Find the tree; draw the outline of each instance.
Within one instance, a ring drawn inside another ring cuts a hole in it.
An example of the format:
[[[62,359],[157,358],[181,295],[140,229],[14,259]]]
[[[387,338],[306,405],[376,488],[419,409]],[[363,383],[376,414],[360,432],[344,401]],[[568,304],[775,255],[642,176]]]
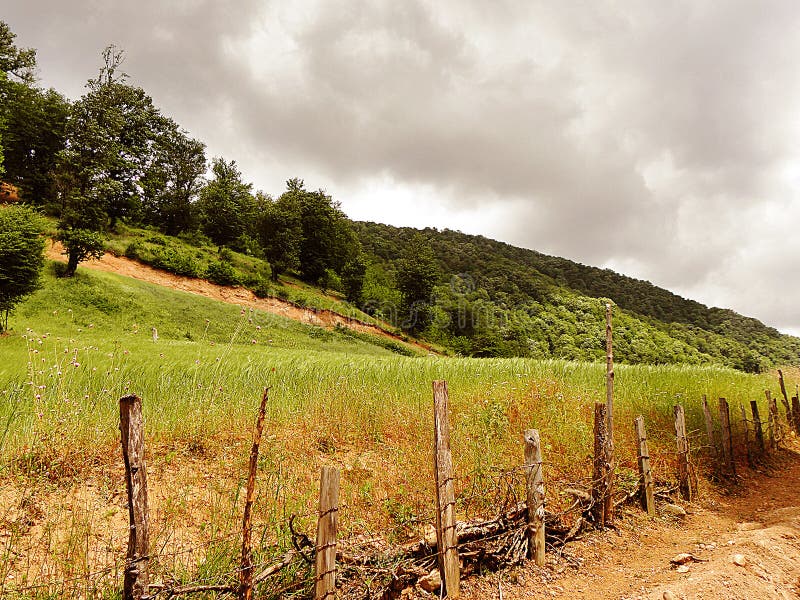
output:
[[[350,223],[339,204],[321,190],[313,192],[306,190],[301,179],[295,178],[287,181],[287,189],[278,200],[267,206],[260,223],[260,239],[264,247],[265,255],[272,265],[274,278],[281,272],[292,269],[297,270],[304,280],[314,283],[322,283],[329,278],[328,271],[341,275],[345,266],[360,256],[361,248]]]
[[[0,175],[4,175],[4,150],[6,131],[8,126],[7,111],[8,101],[7,97],[9,87],[14,83],[21,83],[30,86],[34,81],[34,72],[36,64],[35,49],[18,49],[14,43],[16,36],[5,22],[0,21]]]
[[[344,267],[341,274],[342,283],[344,288],[345,295],[348,302],[357,306],[361,306],[363,299],[363,287],[367,269],[367,265],[362,256],[360,255],[349,261]]]
[[[256,202],[251,193],[252,185],[242,182],[242,175],[234,161],[227,162],[222,158],[214,158],[212,162],[213,179],[201,190],[198,205],[202,230],[219,247],[235,245],[236,240],[243,235],[250,235],[255,231],[256,216]]]
[[[431,323],[432,317],[433,293],[438,277],[438,267],[433,252],[429,243],[421,234],[417,233],[406,247],[403,256],[398,265],[397,282],[402,299],[400,314],[403,328],[415,333],[423,330]]]
[[[61,156],[61,169],[69,174],[71,185],[66,197],[68,202],[78,195],[103,209],[107,219],[106,227],[113,229],[119,219],[127,218],[136,219],[141,211],[142,179],[154,160],[156,140],[174,124],[160,114],[149,96],[141,88],[125,84],[128,75],[118,71],[124,59],[124,53],[109,45],[103,52],[104,65],[95,79],[90,79],[87,84],[88,92],[72,106],[67,131],[67,147]]]
[[[63,96],[53,90],[44,91],[21,83],[9,82],[0,91],[0,104],[3,108],[2,119],[5,125],[2,134],[5,158],[6,181],[17,186],[21,198],[27,202],[42,206],[50,205],[53,209],[57,208],[56,199],[55,170],[59,154],[65,147],[67,121],[71,105]]]
[[[34,80],[34,75],[36,64],[36,53],[34,49],[18,49],[14,43],[16,36],[5,22],[0,21],[0,72],[5,74],[25,83],[32,84]]]
[[[38,289],[41,271],[44,265],[44,250],[45,242],[42,236],[43,223],[38,214],[29,207],[19,205],[0,208],[0,331],[7,329],[9,312],[24,298]]]
[[[205,145],[200,141],[193,139],[170,120],[167,127],[155,141],[155,150],[153,160],[147,169],[142,180],[143,196],[142,205],[144,222],[158,226],[168,235],[194,231],[198,225],[197,212],[194,204],[202,188],[203,182],[202,177],[206,170]]]
[[[300,270],[300,249],[303,235],[302,216],[299,199],[294,194],[284,194],[276,201],[267,201],[260,215],[259,224],[259,241],[262,246],[265,257],[270,264],[272,280],[277,282],[280,274],[293,270]]]
[[[65,277],[70,277],[74,275],[79,263],[89,259],[98,259],[104,255],[105,238],[99,231],[88,229],[75,229],[59,230],[57,238],[64,245],[65,253],[68,257],[67,265],[63,275]]]

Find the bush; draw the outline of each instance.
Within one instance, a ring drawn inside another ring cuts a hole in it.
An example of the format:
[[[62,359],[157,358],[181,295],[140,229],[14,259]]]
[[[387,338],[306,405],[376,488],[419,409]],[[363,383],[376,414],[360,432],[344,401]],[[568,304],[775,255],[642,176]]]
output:
[[[193,258],[184,254],[174,247],[170,246],[160,248],[156,248],[153,252],[153,257],[150,264],[154,267],[176,274],[189,277],[198,277],[200,274],[200,267],[198,262]]]
[[[213,244],[210,238],[200,231],[194,231],[192,232],[182,232],[177,235],[178,239],[182,240],[191,245],[197,247],[211,246]]]
[[[141,244],[138,240],[134,240],[128,244],[124,252],[124,256],[131,259],[136,260],[141,260],[141,252],[142,248]]]
[[[223,260],[219,260],[208,265],[206,273],[206,278],[210,281],[218,285],[233,286],[241,284],[242,278],[239,272],[233,267],[231,263]]]
[[[248,286],[258,298],[266,298],[274,296],[274,289],[269,281],[262,278],[258,278],[260,279],[255,280],[252,285],[248,284]]]

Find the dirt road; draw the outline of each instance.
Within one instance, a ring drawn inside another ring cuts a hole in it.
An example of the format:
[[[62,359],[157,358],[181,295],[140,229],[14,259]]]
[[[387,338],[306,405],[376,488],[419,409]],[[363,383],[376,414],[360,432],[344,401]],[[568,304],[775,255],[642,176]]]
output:
[[[560,561],[551,555],[547,566],[541,569],[527,566],[510,573],[494,574],[480,581],[467,582],[465,598],[472,600],[495,598],[506,600],[545,598],[644,600],[698,599],[719,600],[800,599],[800,445],[794,442],[794,451],[786,451],[775,464],[759,473],[746,472],[737,489],[729,491],[706,486],[698,502],[684,505],[689,514],[681,519],[663,516],[652,521],[633,508],[617,521],[618,530],[597,534],[567,546]],[[680,570],[669,561],[680,553],[690,553],[702,562],[690,562]]]

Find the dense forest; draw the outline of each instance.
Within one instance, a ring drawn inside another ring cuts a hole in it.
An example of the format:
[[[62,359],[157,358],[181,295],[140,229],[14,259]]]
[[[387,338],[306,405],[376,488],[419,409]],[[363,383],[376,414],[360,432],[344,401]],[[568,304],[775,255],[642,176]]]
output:
[[[234,160],[206,156],[206,147],[162,112],[145,90],[132,84],[122,69],[124,53],[111,45],[101,53],[98,73],[87,81],[84,96],[74,101],[37,85],[35,50],[16,47],[13,31],[0,21],[0,178],[12,192],[8,197],[49,217],[69,259],[61,275],[73,276],[81,262],[114,248],[108,240],[125,228],[137,228],[151,233],[120,250],[127,256],[179,274],[206,278],[225,285],[246,285],[262,296],[276,294],[281,278],[290,275],[336,293],[365,312],[459,354],[474,356],[518,356],[596,360],[603,359],[605,302],[615,303],[615,355],[619,361],[646,363],[717,363],[752,372],[800,360],[800,339],[782,335],[758,321],[724,309],[710,308],[639,280],[477,236],[446,230],[417,230],[350,221],[333,198],[323,190],[310,190],[300,178],[291,178],[277,197],[255,189],[245,181]],[[0,294],[0,310],[8,311],[36,286],[17,281],[20,293]],[[259,266],[247,275],[237,270],[237,255],[257,261]],[[213,248],[216,259],[200,263],[197,252],[186,248]]]

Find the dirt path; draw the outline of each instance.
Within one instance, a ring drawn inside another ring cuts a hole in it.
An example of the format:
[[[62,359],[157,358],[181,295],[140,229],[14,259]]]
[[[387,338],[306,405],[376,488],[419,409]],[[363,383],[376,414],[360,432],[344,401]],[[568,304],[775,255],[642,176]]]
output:
[[[561,560],[552,557],[543,569],[527,566],[511,573],[495,574],[480,581],[468,582],[463,597],[469,600],[500,598],[507,600],[546,598],[643,600],[698,599],[720,600],[800,599],[800,452],[785,452],[778,465],[767,472],[746,474],[734,496],[711,488],[703,490],[701,501],[685,506],[689,514],[681,520],[660,517],[651,522],[638,511],[631,510],[617,521],[618,531],[592,535],[583,541],[568,545]],[[681,573],[669,561],[679,553],[690,553],[703,561],[688,563],[688,571]],[[737,554],[745,559],[743,567],[733,563]]]
[[[204,280],[180,276],[153,268],[133,260],[106,253],[100,259],[83,262],[80,267],[115,273],[139,280],[244,307],[252,308],[279,315],[304,323],[332,329],[338,325],[359,332],[387,338],[406,344],[427,352],[432,352],[431,348],[415,341],[405,340],[401,337],[377,326],[344,316],[327,309],[314,309],[302,308],[277,298],[258,298],[247,288],[221,286]],[[58,242],[51,242],[47,249],[47,259],[66,262],[62,245]]]

